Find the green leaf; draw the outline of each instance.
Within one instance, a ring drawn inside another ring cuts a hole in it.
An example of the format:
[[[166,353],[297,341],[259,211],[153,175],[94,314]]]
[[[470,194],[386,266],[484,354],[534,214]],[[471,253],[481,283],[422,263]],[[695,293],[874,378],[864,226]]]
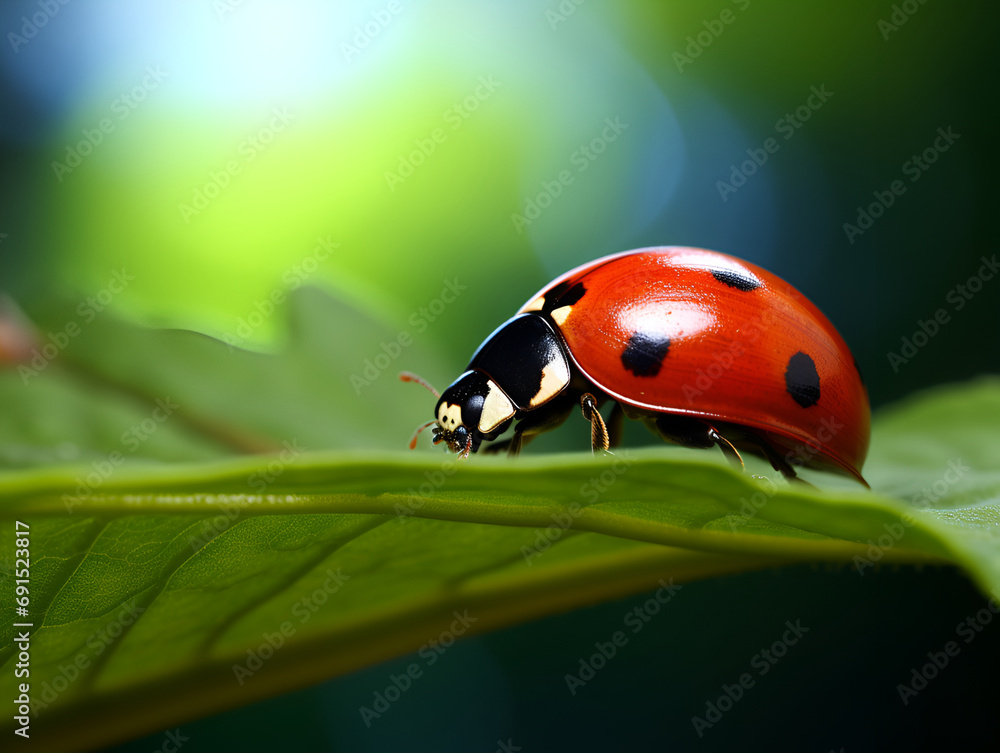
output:
[[[292,295],[285,308],[287,337],[276,354],[252,352],[190,331],[144,329],[106,315],[79,326],[80,331],[54,359],[20,365],[16,371],[0,372],[0,392],[5,408],[0,418],[0,467],[47,465],[76,458],[84,461],[105,460],[110,452],[121,452],[126,459],[201,460],[229,455],[280,450],[284,441],[295,440],[307,449],[404,447],[412,429],[427,413],[426,394],[414,386],[400,385],[395,376],[402,368],[428,371],[435,352],[413,346],[400,350],[396,360],[380,358],[383,343],[394,343],[400,331],[316,290],[305,288]],[[73,317],[71,309],[49,313],[46,331],[59,333]],[[154,421],[159,401],[175,405],[167,419]],[[246,333],[236,328],[229,336],[242,346]],[[137,444],[123,435],[135,429]]]
[[[397,361],[357,394],[351,378],[392,331],[312,293],[293,299],[291,338],[279,355],[251,354],[189,332],[149,332],[108,318],[96,321],[37,375],[0,374],[4,460],[12,469],[0,476],[0,532],[5,575],[0,597],[6,605],[15,599],[15,521],[30,525],[30,581],[32,740],[42,749],[91,748],[302,686],[461,634],[476,633],[619,596],[720,574],[806,561],[848,562],[862,575],[878,563],[953,563],[965,569],[985,593],[1000,594],[1000,380],[990,379],[926,393],[877,417],[867,475],[876,492],[835,485],[826,493],[735,473],[711,453],[665,449],[620,450],[617,457],[533,453],[513,461],[482,456],[461,463],[436,454],[334,448],[397,446],[427,407],[427,396],[393,380]],[[0,626],[0,669],[5,697],[13,697],[19,651],[12,619]],[[337,358],[325,350],[323,320],[351,321],[357,341]],[[239,457],[234,454],[271,448],[273,454]]]

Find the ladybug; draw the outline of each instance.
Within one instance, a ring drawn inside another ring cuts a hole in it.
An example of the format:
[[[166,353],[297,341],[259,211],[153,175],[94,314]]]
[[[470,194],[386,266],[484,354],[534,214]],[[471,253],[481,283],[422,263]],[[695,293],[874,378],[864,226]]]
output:
[[[438,396],[434,419],[417,429],[409,445],[413,449],[420,431],[435,423],[433,440],[465,458],[515,425],[511,438],[488,447],[516,455],[534,436],[559,426],[578,405],[590,425],[592,450],[607,450],[619,443],[624,417],[643,421],[658,437],[693,449],[718,446],[735,467],[744,468],[740,450],[760,455],[789,480],[798,480],[794,465],[836,471],[867,484],[860,473],[869,444],[870,407],[860,371],[843,339],[819,309],[785,281],[755,265],[718,252],[688,247],[653,247],[606,256],[571,270],[542,289],[480,345],[465,371],[440,395],[419,377],[405,372],[400,378],[421,383]],[[608,402],[614,403],[606,424],[599,409]]]

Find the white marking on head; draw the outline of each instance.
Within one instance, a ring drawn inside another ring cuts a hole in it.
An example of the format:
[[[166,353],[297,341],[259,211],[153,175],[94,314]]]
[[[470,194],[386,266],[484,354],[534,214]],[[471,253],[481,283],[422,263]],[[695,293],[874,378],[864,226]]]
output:
[[[529,403],[529,408],[534,408],[548,401],[560,393],[568,386],[570,379],[569,369],[565,360],[560,357],[550,362],[542,371],[542,378],[540,387]]]
[[[441,428],[447,431],[453,431],[462,423],[461,414],[461,406],[454,404],[445,402],[440,405],[438,411],[437,421]]]
[[[572,311],[572,306],[563,306],[550,312],[551,317],[561,328]]]
[[[513,405],[506,394],[490,379],[487,384],[488,391],[485,396],[479,424],[479,432],[488,433],[513,416],[515,412]]]
[[[524,313],[534,311],[539,311],[543,310],[545,301],[544,296],[539,296],[526,304],[520,309],[519,313]]]

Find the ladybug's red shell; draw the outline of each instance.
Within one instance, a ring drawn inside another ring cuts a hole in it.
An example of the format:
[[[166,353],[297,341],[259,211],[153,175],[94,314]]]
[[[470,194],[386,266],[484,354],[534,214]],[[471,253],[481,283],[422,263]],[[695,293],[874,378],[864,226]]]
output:
[[[544,288],[519,311],[542,311],[557,325],[573,360],[584,376],[628,410],[696,416],[744,426],[757,431],[793,463],[836,469],[858,478],[868,450],[870,411],[866,390],[849,348],[826,317],[792,286],[762,268],[723,254],[695,248],[664,247],[641,249],[605,257],[568,272]]]

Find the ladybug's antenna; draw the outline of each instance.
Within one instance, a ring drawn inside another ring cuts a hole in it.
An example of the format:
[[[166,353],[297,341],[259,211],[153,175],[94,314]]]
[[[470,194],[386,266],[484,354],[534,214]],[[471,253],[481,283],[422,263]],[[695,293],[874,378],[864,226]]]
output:
[[[432,420],[418,427],[412,436],[409,445],[409,449],[413,450],[416,448],[418,435],[425,429],[436,422],[435,420]]]
[[[440,398],[440,393],[424,379],[417,375],[411,372],[404,371],[399,374],[400,380],[404,382],[413,382],[421,385],[428,389],[436,398]]]

